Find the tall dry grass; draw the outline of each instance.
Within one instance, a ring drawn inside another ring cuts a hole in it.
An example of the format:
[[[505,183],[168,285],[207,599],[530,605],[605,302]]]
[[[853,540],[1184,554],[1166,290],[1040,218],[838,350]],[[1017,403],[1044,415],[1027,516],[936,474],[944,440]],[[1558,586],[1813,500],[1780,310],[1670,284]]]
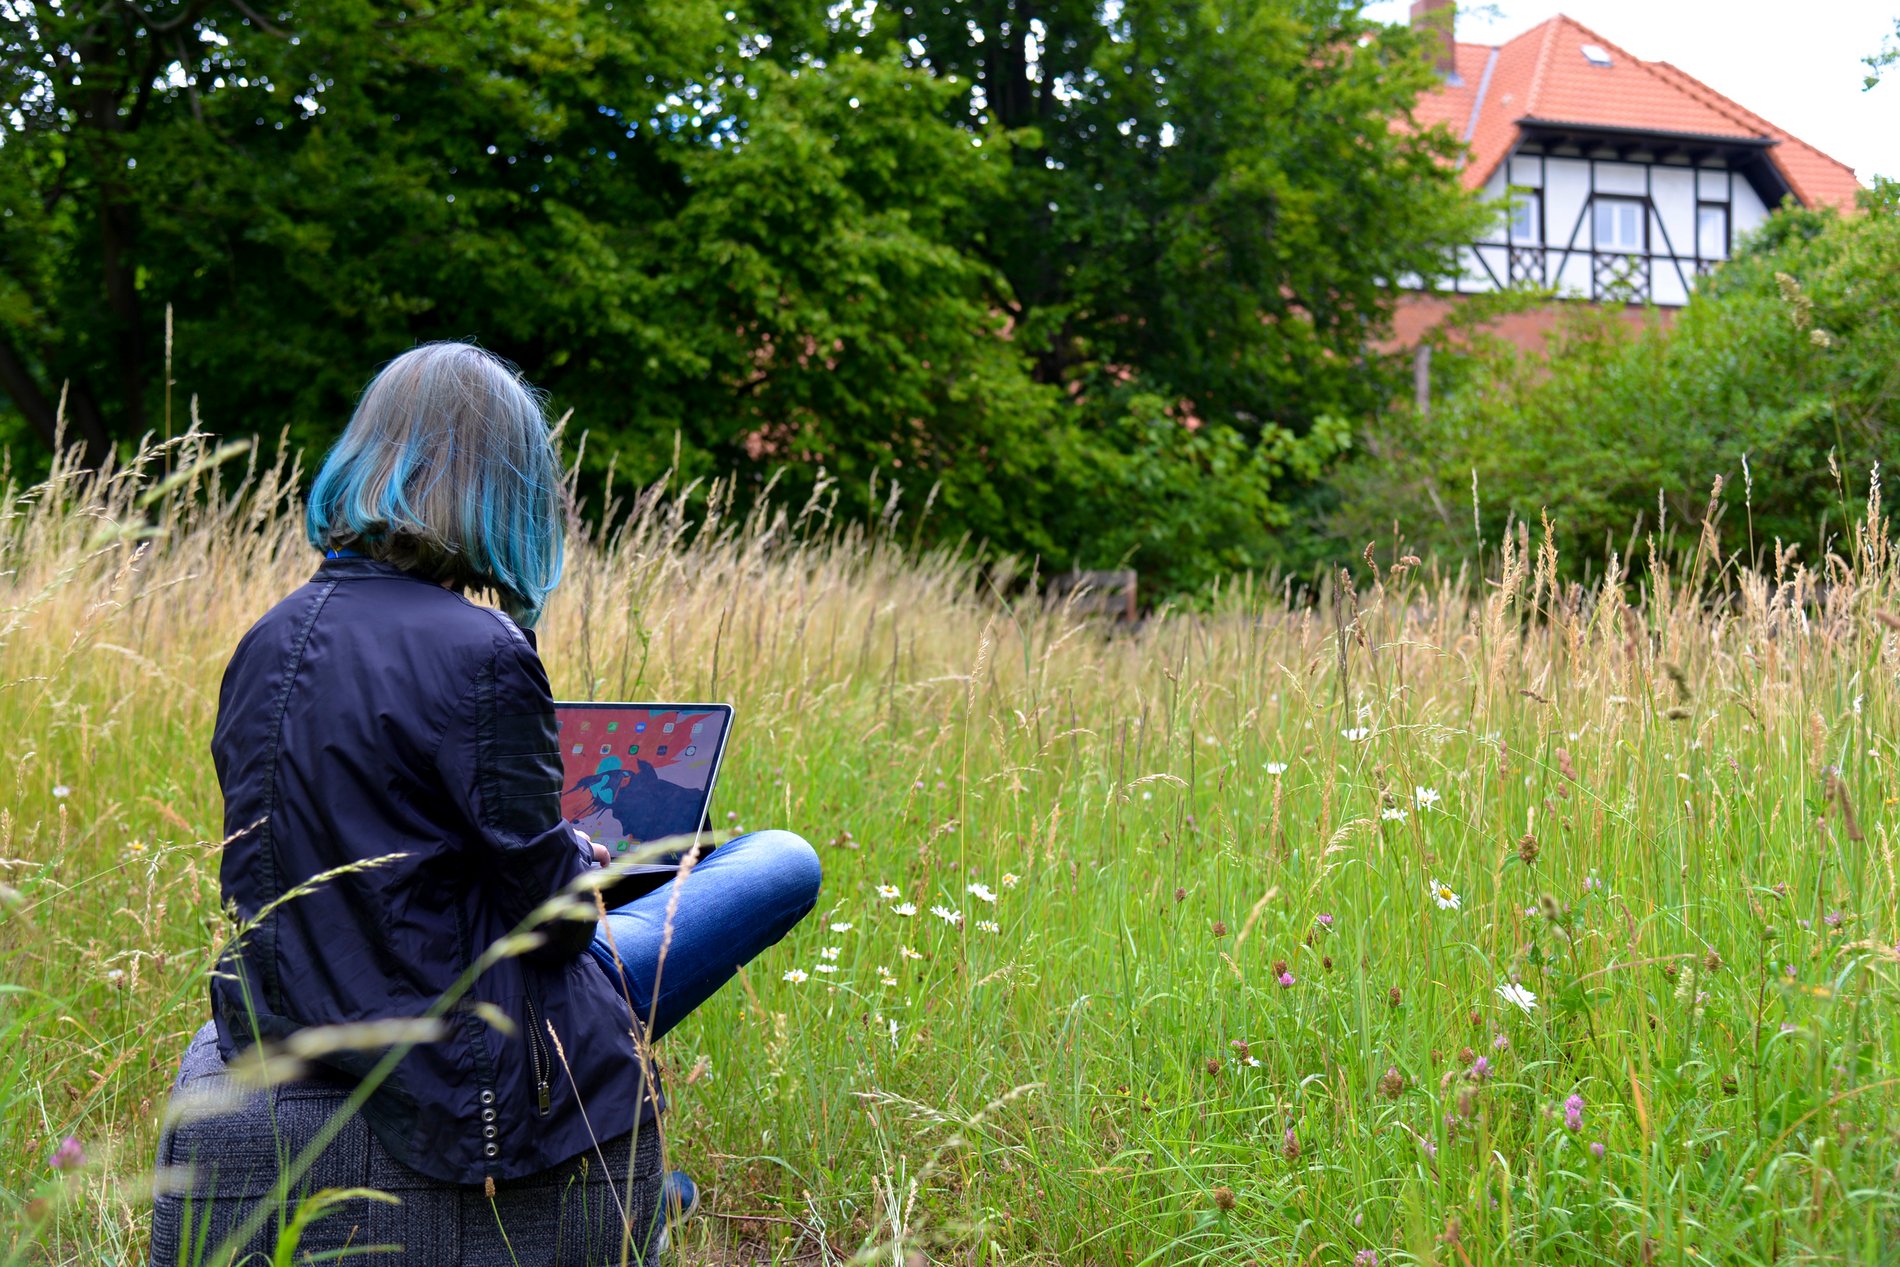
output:
[[[1722,553],[1712,532],[1678,557],[1615,561],[1589,586],[1567,581],[1548,542],[1521,528],[1463,571],[1372,548],[1301,605],[1251,582],[1119,632],[1037,599],[1020,574],[906,549],[899,514],[868,528],[830,523],[823,502],[735,513],[724,491],[657,489],[597,510],[541,631],[558,695],[730,699],[739,713],[718,809],[731,825],[793,827],[818,844],[828,873],[820,912],[661,1046],[672,1086],[671,1147],[705,1185],[713,1215],[687,1236],[687,1252],[808,1260],[915,1252],[962,1261],[1673,1262],[1886,1261],[1900,1217],[1894,776],[1900,594],[1881,502],[1827,555],[1777,547],[1759,569]],[[6,913],[0,928],[0,1028],[17,1055],[0,1079],[0,1152],[12,1257],[89,1263],[140,1259],[155,1125],[178,1052],[204,1016],[203,976],[223,929],[215,880],[221,810],[206,751],[223,661],[248,623],[312,571],[290,469],[193,435],[104,474],[60,465],[42,486],[8,489],[0,536],[0,735],[12,781],[0,818]],[[87,1160],[49,1165],[69,1135]]]

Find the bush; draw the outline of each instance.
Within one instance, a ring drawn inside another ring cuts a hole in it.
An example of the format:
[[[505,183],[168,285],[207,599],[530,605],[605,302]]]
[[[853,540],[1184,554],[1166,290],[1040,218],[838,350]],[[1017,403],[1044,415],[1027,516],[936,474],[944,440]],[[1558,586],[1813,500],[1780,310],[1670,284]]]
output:
[[[1407,409],[1372,429],[1363,456],[1340,473],[1342,503],[1333,524],[1349,541],[1389,532],[1394,516],[1420,546],[1470,545],[1474,494],[1484,537],[1494,542],[1509,522],[1549,515],[1569,553],[1594,559],[1702,519],[1717,477],[1742,505],[1719,525],[1724,547],[1764,551],[1776,541],[1809,546],[1829,541],[1863,511],[1869,472],[1891,449],[1900,421],[1900,312],[1891,301],[1900,280],[1900,187],[1885,184],[1865,195],[1860,215],[1784,208],[1709,278],[1672,325],[1633,330],[1615,315],[1577,305],[1542,355],[1527,355],[1480,336],[1438,358],[1451,386],[1426,419]]]

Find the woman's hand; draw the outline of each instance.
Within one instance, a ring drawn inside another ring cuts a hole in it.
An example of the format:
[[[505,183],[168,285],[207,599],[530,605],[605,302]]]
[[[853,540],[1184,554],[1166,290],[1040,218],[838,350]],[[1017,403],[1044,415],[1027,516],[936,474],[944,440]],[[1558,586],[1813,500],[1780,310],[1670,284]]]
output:
[[[606,866],[610,860],[610,854],[606,847],[593,841],[587,833],[576,828],[576,835],[580,837],[581,841],[590,848],[595,864],[599,866]]]

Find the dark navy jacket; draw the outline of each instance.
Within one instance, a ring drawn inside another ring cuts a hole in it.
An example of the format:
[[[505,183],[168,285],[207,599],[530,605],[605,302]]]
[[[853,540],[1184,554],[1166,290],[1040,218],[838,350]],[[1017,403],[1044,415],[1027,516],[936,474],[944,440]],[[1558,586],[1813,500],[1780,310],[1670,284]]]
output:
[[[269,611],[240,642],[225,673],[212,749],[226,808],[221,892],[242,924],[322,871],[399,854],[286,899],[224,955],[210,989],[223,1054],[311,1026],[423,1015],[476,959],[589,864],[559,809],[562,775],[550,688],[532,641],[507,617],[382,562],[350,557],[327,560],[313,579]],[[651,1111],[632,1040],[628,1005],[585,949],[594,923],[564,919],[545,926],[548,942],[535,954],[500,959],[450,1013],[447,1039],[415,1047],[367,1102],[365,1118],[394,1156],[426,1175],[460,1184],[514,1178],[549,1167],[628,1130]],[[325,1057],[346,1075],[361,1076],[382,1052]]]

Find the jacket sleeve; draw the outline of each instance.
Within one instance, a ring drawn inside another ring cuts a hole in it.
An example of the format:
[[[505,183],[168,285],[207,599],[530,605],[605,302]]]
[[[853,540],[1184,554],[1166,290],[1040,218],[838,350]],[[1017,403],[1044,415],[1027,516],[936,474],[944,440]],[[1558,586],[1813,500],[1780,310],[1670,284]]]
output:
[[[437,752],[437,768],[449,797],[459,806],[473,834],[470,864],[486,868],[486,884],[506,925],[514,926],[589,867],[579,837],[560,812],[563,777],[552,696],[540,658],[520,633],[511,629],[509,638],[476,676]],[[535,959],[570,958],[584,951],[595,931],[591,921],[551,920],[539,929],[549,941]]]

